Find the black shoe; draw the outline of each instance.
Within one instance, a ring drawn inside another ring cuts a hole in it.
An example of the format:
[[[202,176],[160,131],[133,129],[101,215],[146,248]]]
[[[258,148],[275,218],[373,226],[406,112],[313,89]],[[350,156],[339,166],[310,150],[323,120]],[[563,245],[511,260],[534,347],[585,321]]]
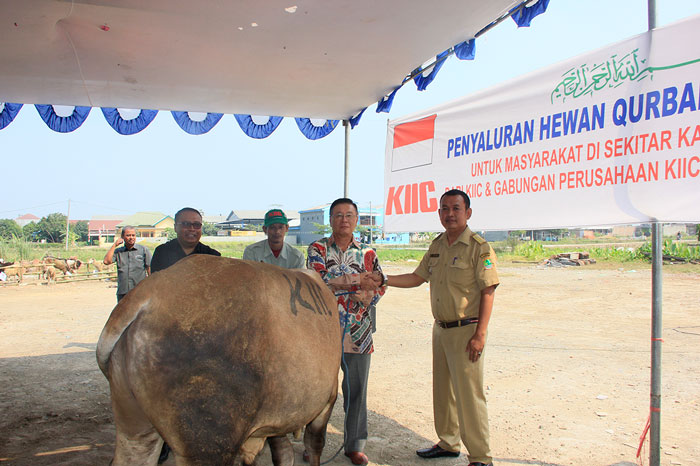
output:
[[[436,444],[431,447],[426,448],[417,450],[416,453],[419,457],[430,459],[430,458],[449,457],[458,457],[460,454],[460,452],[454,452],[446,450]]]
[[[169,455],[170,449],[169,445],[167,443],[163,443],[163,446],[160,455],[158,459],[158,464],[160,464],[164,463],[167,459]]]
[[[467,466],[493,466],[493,463],[489,463],[487,464],[480,462],[472,462]]]

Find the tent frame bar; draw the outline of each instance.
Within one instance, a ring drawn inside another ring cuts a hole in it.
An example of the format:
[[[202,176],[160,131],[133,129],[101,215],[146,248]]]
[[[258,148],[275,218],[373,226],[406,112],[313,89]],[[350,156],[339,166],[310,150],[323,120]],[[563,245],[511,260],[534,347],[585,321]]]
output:
[[[344,140],[344,178],[343,197],[348,198],[349,186],[349,154],[350,132],[350,125],[348,120],[343,120],[344,132],[345,137]]]
[[[531,6],[529,5],[539,0],[525,0],[517,7],[498,18],[483,28],[474,35],[474,39],[479,37],[514,14],[522,9]],[[454,54],[454,47],[451,47],[446,55],[440,59],[436,59],[431,63],[427,65],[418,67],[408,75],[404,79],[399,87],[402,87],[407,82],[411,80],[416,76],[423,73],[437,65],[437,64],[442,62]]]

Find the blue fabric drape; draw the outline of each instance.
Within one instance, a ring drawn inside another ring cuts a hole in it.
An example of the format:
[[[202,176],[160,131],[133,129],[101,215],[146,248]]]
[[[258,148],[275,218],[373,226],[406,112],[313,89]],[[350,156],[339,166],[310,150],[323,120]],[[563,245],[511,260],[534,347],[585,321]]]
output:
[[[52,105],[44,105],[36,104],[35,107],[42,118],[49,128],[57,132],[64,133],[71,132],[80,127],[84,122],[91,110],[91,107],[79,106],[74,107],[73,113],[67,117],[61,117],[56,114]]]
[[[333,131],[340,120],[327,120],[325,124],[321,127],[318,127],[312,124],[309,118],[295,118],[296,123],[302,133],[310,140],[316,140],[325,137]]]
[[[146,110],[142,109],[136,118],[128,120],[123,119],[116,108],[108,108],[102,107],[101,109],[106,120],[111,127],[120,134],[125,135],[131,135],[139,132],[146,128],[150,124],[157,114],[158,110]]]
[[[521,8],[517,11],[511,16],[518,26],[519,27],[529,27],[532,20],[537,16],[545,12],[549,4],[549,0],[537,0],[539,1],[529,7],[525,7]]]
[[[463,60],[473,60],[475,57],[475,39],[470,39],[469,41],[465,41],[461,43],[454,46],[455,55],[458,59]]]
[[[430,83],[434,80],[437,74],[443,65],[447,56],[449,52],[445,51],[437,55],[435,64],[432,68],[430,73],[426,77],[421,73],[416,74],[413,79],[416,84],[419,91],[425,90]]]
[[[195,121],[190,118],[188,112],[180,111],[173,111],[171,112],[177,124],[186,132],[193,135],[200,135],[208,132],[219,122],[223,115],[220,113],[207,113],[206,118],[201,121]]]
[[[388,113],[392,107],[394,98],[396,94],[400,87],[397,88],[377,103],[377,107],[376,112],[379,113],[381,112]]]
[[[22,108],[23,104],[9,103],[4,103],[4,107],[0,115],[0,130],[4,129],[7,126],[12,122],[21,108]]]
[[[359,122],[363,114],[367,107],[366,107],[362,110],[358,113],[358,114],[348,120],[351,126],[351,129],[355,129],[354,128]]]
[[[267,123],[263,125],[256,124],[252,119],[251,115],[238,114],[234,114],[234,116],[244,133],[250,137],[258,139],[264,139],[274,132],[281,122],[284,117],[276,116],[269,116],[269,119]]]

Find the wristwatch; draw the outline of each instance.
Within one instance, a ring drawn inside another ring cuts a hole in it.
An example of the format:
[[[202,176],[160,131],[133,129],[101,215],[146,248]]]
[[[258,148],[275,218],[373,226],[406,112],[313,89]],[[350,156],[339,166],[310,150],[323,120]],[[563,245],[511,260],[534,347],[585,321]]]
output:
[[[380,287],[386,285],[388,281],[388,276],[382,271],[381,275],[382,277],[382,281],[380,285]]]

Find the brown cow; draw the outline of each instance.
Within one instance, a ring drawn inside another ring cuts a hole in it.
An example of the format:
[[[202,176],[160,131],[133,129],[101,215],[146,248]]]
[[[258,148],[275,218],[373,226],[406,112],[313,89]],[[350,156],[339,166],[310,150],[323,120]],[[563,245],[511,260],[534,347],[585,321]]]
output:
[[[23,276],[25,272],[25,268],[20,265],[15,263],[14,265],[7,266],[2,269],[5,273],[8,283],[11,276],[12,277],[16,277],[18,282],[21,283],[23,279]]]
[[[51,284],[52,280],[54,283],[56,280],[56,269],[51,265],[44,265],[43,268],[42,276],[47,280],[47,284]]]
[[[177,465],[231,465],[237,457],[245,464],[252,464],[269,436],[275,465],[294,465],[294,453],[288,441],[279,438],[306,425],[304,442],[312,466],[318,466],[325,441],[326,426],[336,398],[341,351],[340,328],[335,298],[315,272],[300,270],[289,270],[266,264],[206,255],[192,255],[144,280],[117,304],[103,330],[97,346],[97,362],[109,381],[117,435],[113,465],[156,465],[163,439],[172,447]]]
[[[45,264],[49,264],[53,265],[56,269],[60,271],[65,275],[69,272],[69,268],[67,264],[65,259],[62,259],[49,256],[45,256],[43,260]]]
[[[106,265],[100,260],[95,261],[95,260],[91,258],[87,263],[88,265],[88,272],[90,266],[94,267],[97,271],[101,272],[107,270],[111,269],[111,265]]]
[[[82,262],[74,257],[68,259],[58,258],[50,256],[45,256],[43,260],[44,264],[51,264],[57,269],[61,271],[65,275],[76,273],[81,266]]]

